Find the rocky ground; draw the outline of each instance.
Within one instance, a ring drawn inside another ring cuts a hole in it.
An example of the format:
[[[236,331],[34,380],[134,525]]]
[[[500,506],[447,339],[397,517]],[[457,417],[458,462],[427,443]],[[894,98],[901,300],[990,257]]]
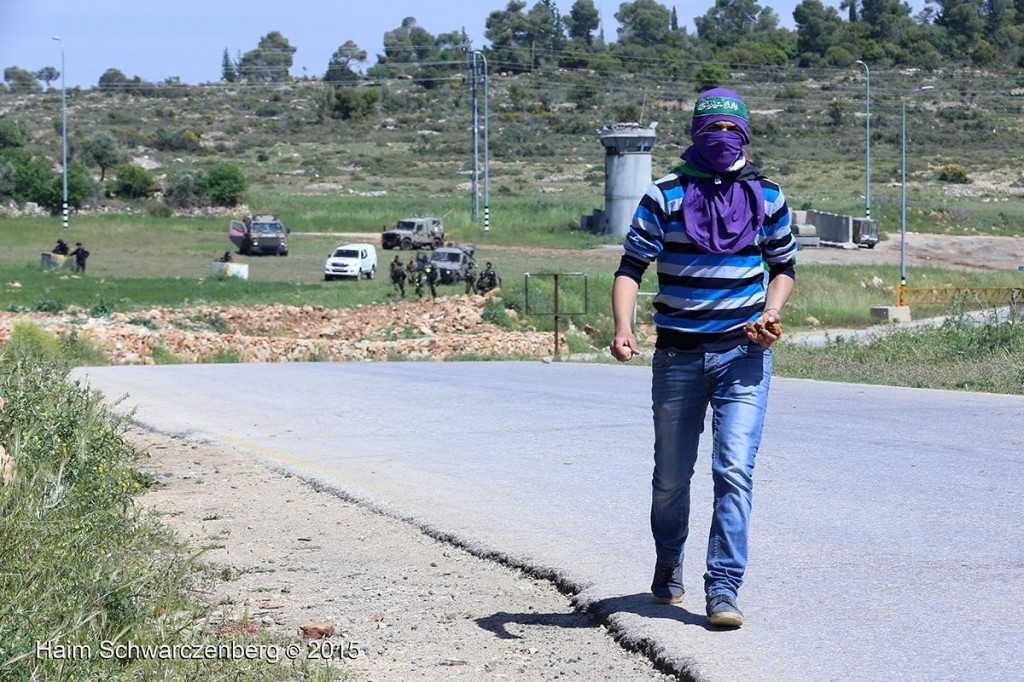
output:
[[[472,356],[496,355],[540,358],[553,352],[553,334],[531,329],[509,331],[483,319],[490,295],[443,296],[438,299],[351,308],[275,305],[242,307],[198,306],[186,308],[158,308],[91,318],[86,310],[72,308],[56,313],[20,313],[0,312],[0,339],[7,337],[18,320],[28,320],[61,337],[73,331],[103,348],[113,364],[154,364],[154,354],[163,352],[190,363],[229,358],[241,362],[264,362],[318,360],[341,361],[386,360],[390,358],[445,360],[455,355]],[[515,317],[515,310],[505,310],[506,315]]]
[[[202,597],[211,605],[207,625],[212,631],[238,632],[240,620],[300,642],[302,627],[320,623],[334,628],[335,634],[326,640],[335,650],[353,652],[354,658],[341,657],[330,665],[358,680],[500,680],[533,681],[561,679],[629,681],[675,679],[658,672],[643,654],[622,648],[603,626],[574,610],[570,599],[549,583],[431,538],[406,522],[375,513],[271,469],[230,448],[191,442],[136,429],[129,434],[160,486],[143,497],[143,504],[162,513],[164,522],[195,548],[209,547],[198,560],[214,581]]]

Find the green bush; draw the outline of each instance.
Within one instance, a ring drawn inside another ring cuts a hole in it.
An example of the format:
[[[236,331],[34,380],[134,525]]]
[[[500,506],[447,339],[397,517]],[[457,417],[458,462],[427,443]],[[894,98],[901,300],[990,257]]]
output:
[[[138,166],[126,164],[118,167],[115,173],[115,178],[111,185],[111,190],[116,196],[126,199],[138,199],[148,196],[154,184],[154,177],[150,172]]]
[[[205,173],[202,169],[190,168],[185,168],[168,175],[164,188],[164,200],[170,208],[193,208],[203,205],[203,197],[202,190],[205,179]]]
[[[939,176],[940,181],[956,184],[968,184],[971,182],[966,169],[962,166],[954,164],[946,164],[941,170]]]
[[[215,166],[206,173],[199,187],[202,194],[209,198],[212,204],[222,206],[233,206],[239,203],[247,187],[247,180],[239,167],[234,164],[225,163]]]

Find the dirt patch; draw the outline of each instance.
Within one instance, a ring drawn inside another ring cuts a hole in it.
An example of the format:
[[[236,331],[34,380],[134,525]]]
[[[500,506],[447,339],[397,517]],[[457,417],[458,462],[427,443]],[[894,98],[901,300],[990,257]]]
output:
[[[907,233],[906,257],[908,267],[930,266],[979,271],[990,271],[1016,269],[1024,264],[1024,237],[984,236],[956,236],[929,234]],[[807,264],[877,265],[882,264],[898,264],[900,260],[901,242],[900,235],[896,234],[889,239],[881,242],[873,249],[844,249],[828,247],[804,248],[798,253],[798,263]]]
[[[331,624],[336,632],[328,641],[335,650],[358,653],[331,664],[351,671],[358,680],[506,679],[526,681],[558,678],[627,681],[675,679],[657,672],[646,657],[618,646],[605,628],[573,609],[570,601],[549,582],[481,558],[434,539],[404,521],[374,513],[258,463],[235,449],[186,441],[133,428],[128,437],[147,457],[145,467],[161,484],[142,498],[142,505],[159,511],[168,526],[194,547],[213,546],[198,559],[212,574],[224,577],[206,596],[210,609],[207,627],[230,631],[245,616],[250,624],[300,640],[299,629],[311,621]]]

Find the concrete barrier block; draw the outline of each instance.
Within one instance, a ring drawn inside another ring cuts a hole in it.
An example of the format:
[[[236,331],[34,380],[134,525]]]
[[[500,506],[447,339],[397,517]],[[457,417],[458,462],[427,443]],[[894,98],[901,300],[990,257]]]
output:
[[[213,276],[234,277],[246,280],[248,279],[248,264],[231,263],[218,261],[211,264],[211,273]]]
[[[871,317],[873,321],[884,323],[907,323],[912,322],[910,306],[881,306],[871,308]]]

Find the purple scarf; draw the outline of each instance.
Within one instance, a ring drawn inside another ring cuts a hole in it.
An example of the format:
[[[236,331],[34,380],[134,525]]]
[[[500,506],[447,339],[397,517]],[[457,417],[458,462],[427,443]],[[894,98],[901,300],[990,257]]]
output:
[[[731,170],[742,158],[742,141],[737,133],[704,133],[694,136],[694,144],[683,152],[682,157],[687,163],[679,169],[688,179],[683,202],[684,229],[690,240],[705,252],[717,254],[735,254],[753,242],[765,218],[764,199],[760,182],[756,177],[740,180],[730,171],[730,177],[721,177],[718,173]],[[737,142],[734,149],[730,139],[724,136],[729,136]],[[732,162],[723,159],[731,155]],[[739,164],[738,170],[745,164]]]

